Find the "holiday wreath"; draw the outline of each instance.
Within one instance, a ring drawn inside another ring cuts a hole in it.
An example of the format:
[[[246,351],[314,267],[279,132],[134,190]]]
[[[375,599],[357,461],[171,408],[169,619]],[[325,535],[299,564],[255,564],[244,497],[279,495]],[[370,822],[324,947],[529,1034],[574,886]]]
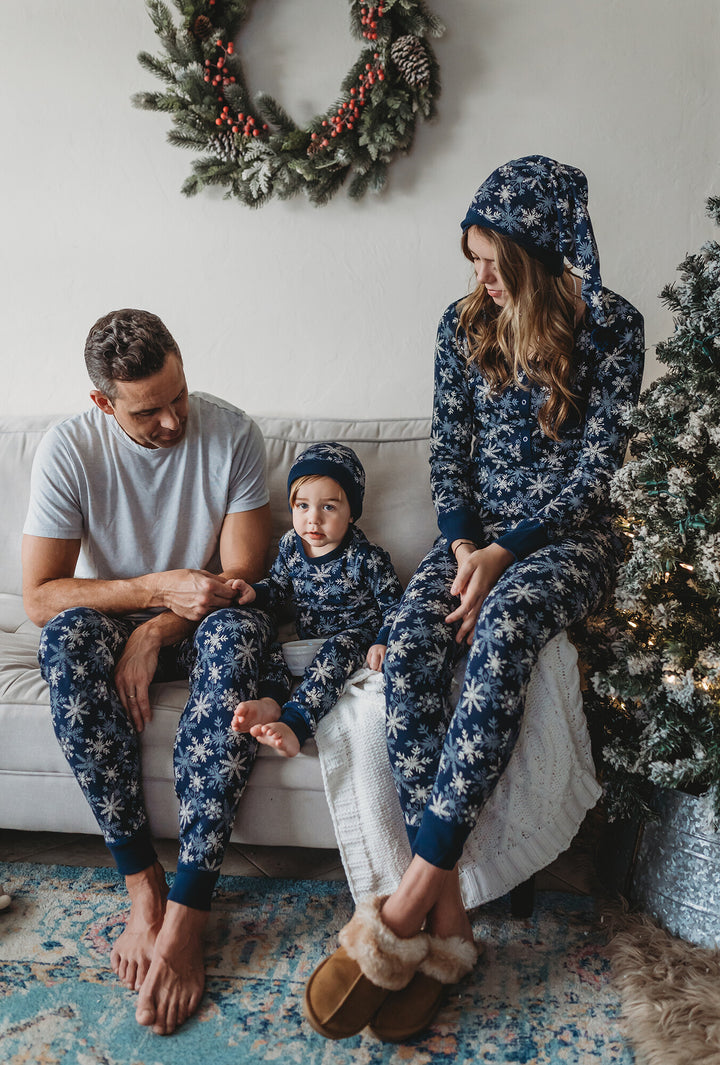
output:
[[[247,205],[259,206],[274,194],[284,199],[303,191],[314,204],[325,204],[350,174],[349,196],[356,198],[383,187],[390,161],[399,153],[408,151],[412,143],[418,114],[432,118],[439,89],[438,66],[426,37],[442,35],[443,27],[420,0],[349,0],[351,33],[364,42],[359,56],[342,83],[339,99],[324,113],[316,116],[304,127],[299,127],[273,97],[262,92],[251,97],[234,42],[250,9],[250,0],[173,0],[182,18],[178,28],[167,6],[158,0],[148,0],[147,7],[164,50],[160,57],[140,52],[139,63],[167,84],[164,92],[141,92],[132,97],[137,107],[169,113],[174,124],[167,137],[171,143],[203,152],[181,190],[190,196],[206,186],[222,186]]]

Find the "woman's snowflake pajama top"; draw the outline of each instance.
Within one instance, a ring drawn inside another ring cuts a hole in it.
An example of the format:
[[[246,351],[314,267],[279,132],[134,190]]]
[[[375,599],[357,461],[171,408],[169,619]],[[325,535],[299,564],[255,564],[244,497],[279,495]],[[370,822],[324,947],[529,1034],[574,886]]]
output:
[[[440,321],[436,348],[431,483],[441,536],[419,567],[405,592],[390,636],[385,664],[389,756],[413,851],[437,867],[452,869],[482,808],[507,765],[520,729],[526,689],[540,650],[555,635],[595,610],[611,589],[623,547],[612,529],[608,490],[610,478],[623,459],[627,441],[622,412],[638,401],[643,362],[644,340],[642,316],[624,299],[605,289],[606,326],[584,321],[576,331],[574,392],[580,396],[579,408],[561,428],[559,443],[550,439],[539,429],[538,412],[547,396],[544,390],[523,380],[494,396],[477,368],[465,365],[463,337],[457,337],[458,308],[451,304]],[[467,648],[454,642],[458,625],[451,627],[443,620],[459,603],[449,592],[458,568],[449,547],[457,539],[469,539],[481,547],[497,541],[516,556],[479,610],[458,705],[452,711],[448,700],[454,664]]]

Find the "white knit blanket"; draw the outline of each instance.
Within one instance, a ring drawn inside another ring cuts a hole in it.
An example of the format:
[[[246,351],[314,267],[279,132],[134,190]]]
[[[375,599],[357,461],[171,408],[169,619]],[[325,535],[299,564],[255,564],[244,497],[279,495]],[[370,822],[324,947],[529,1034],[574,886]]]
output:
[[[461,888],[467,909],[501,896],[550,863],[569,846],[586,813],[601,796],[591,755],[589,736],[583,710],[575,649],[563,632],[543,649],[530,680],[521,732],[510,762],[466,844],[460,866]],[[383,677],[364,668],[351,677],[337,705],[320,723],[316,736],[327,799],[350,889],[356,901],[366,895],[393,891],[411,859],[399,802],[389,766],[385,739]]]

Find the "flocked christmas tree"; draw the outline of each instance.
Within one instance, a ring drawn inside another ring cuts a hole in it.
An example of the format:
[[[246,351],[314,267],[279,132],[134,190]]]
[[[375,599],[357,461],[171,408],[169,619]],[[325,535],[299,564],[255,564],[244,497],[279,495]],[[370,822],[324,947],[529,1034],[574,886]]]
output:
[[[628,813],[645,808],[649,784],[673,787],[695,794],[710,793],[717,814],[720,810],[720,244],[712,240],[679,266],[680,281],[663,289],[662,299],[672,311],[676,327],[671,338],[657,347],[658,358],[668,370],[643,393],[638,409],[630,416],[634,434],[629,460],[613,479],[612,495],[625,514],[621,521],[631,546],[618,580],[615,610],[595,648],[593,687],[594,723],[602,744],[605,782],[611,813]],[[708,200],[708,213],[720,225],[720,198]]]

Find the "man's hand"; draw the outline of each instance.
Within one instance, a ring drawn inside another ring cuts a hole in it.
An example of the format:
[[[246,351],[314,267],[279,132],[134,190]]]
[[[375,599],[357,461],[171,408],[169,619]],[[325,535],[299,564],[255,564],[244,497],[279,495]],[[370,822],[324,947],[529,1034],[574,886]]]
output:
[[[231,605],[236,595],[232,582],[203,570],[182,569],[163,572],[153,575],[156,582],[154,598],[156,602],[177,615],[192,621],[200,621],[213,610]]]
[[[458,546],[456,556],[458,563],[458,571],[450,591],[461,599],[460,606],[445,618],[446,623],[451,624],[457,621],[462,621],[455,640],[459,643],[465,641],[471,645],[478,615],[483,604],[504,571],[514,560],[514,555],[497,543],[493,543],[484,548],[475,550],[465,545]]]
[[[148,690],[156,671],[161,643],[149,625],[141,625],[131,633],[116,667],[114,675],[116,688],[121,702],[138,733],[142,732],[146,723],[153,719],[148,694]]]

